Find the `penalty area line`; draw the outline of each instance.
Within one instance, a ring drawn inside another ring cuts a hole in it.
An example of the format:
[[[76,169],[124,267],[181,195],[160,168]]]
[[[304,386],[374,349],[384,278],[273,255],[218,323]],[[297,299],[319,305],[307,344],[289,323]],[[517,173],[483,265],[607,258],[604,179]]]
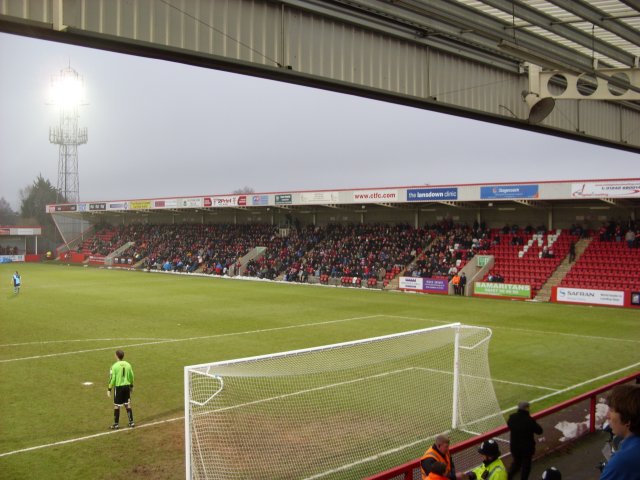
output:
[[[60,446],[101,437],[114,434],[150,427],[173,422],[180,420],[184,420],[184,416],[158,421],[135,426],[137,427],[118,430],[113,430],[90,435],[87,436],[74,438],[36,446],[16,450],[2,453],[0,453],[0,458],[16,454],[29,452],[51,447]]]
[[[384,315],[379,314],[367,316],[333,320],[305,324],[293,325],[248,331],[227,333],[196,337],[191,337],[175,339],[167,339],[149,342],[124,345],[120,345],[90,349],[41,355],[0,360],[0,364],[5,363],[28,360],[32,360],[77,354],[111,350],[120,347],[125,348],[183,342],[203,340],[235,336],[248,335],[259,333],[265,333],[290,329],[310,327],[357,320],[383,317]]]

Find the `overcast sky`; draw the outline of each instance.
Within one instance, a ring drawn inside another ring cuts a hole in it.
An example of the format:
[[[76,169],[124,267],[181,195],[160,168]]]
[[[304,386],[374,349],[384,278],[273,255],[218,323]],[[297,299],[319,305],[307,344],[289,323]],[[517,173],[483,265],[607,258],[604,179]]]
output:
[[[58,146],[49,143],[49,127],[58,124],[55,108],[46,104],[51,78],[70,64],[85,80],[89,104],[80,109],[80,126],[88,127],[88,143],[79,147],[79,180],[81,201],[224,194],[248,185],[257,192],[395,186],[637,177],[640,172],[640,157],[636,154],[405,107],[320,90],[156,60],[152,60],[0,33],[0,194],[18,210],[19,190],[31,184],[39,173],[57,185]]]

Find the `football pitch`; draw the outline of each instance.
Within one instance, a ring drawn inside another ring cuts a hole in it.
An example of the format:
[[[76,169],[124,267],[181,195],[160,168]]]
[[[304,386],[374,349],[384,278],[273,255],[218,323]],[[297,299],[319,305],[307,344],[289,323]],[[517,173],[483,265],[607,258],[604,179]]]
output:
[[[61,265],[17,264],[0,266],[0,392],[3,404],[0,420],[0,478],[6,479],[184,479],[183,366],[313,347],[457,322],[491,328],[490,367],[496,393],[502,409],[512,408],[518,400],[529,399],[535,411],[640,370],[640,314],[637,310],[396,293],[350,289],[86,268]],[[124,350],[137,375],[132,401],[137,428],[111,432],[112,400],[105,395],[109,372],[116,347]],[[10,276],[17,267],[24,283],[20,294],[14,295]],[[419,456],[424,449],[422,445],[407,454],[408,460]]]

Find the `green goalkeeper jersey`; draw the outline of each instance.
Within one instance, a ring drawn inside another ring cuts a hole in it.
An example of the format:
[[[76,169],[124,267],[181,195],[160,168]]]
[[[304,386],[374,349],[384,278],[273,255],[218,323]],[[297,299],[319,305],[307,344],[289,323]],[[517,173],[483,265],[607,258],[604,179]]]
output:
[[[133,386],[134,378],[134,374],[131,365],[127,361],[121,360],[113,364],[110,370],[110,378],[108,387],[110,391],[114,386],[119,387],[127,385]]]

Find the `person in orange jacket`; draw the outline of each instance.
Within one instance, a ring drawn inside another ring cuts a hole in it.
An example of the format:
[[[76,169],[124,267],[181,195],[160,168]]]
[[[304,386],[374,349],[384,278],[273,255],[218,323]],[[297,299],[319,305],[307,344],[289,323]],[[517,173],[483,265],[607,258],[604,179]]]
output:
[[[449,477],[444,476],[447,468],[447,465],[441,462],[436,462],[432,464],[430,473],[426,476],[427,480],[449,480]]]
[[[464,474],[456,474],[454,465],[449,451],[450,439],[445,435],[438,435],[435,440],[435,442],[425,453],[421,458],[420,464],[421,468],[422,480],[427,480],[428,476],[431,472],[432,466],[437,462],[445,464],[445,473],[442,475],[448,480],[465,479]]]

